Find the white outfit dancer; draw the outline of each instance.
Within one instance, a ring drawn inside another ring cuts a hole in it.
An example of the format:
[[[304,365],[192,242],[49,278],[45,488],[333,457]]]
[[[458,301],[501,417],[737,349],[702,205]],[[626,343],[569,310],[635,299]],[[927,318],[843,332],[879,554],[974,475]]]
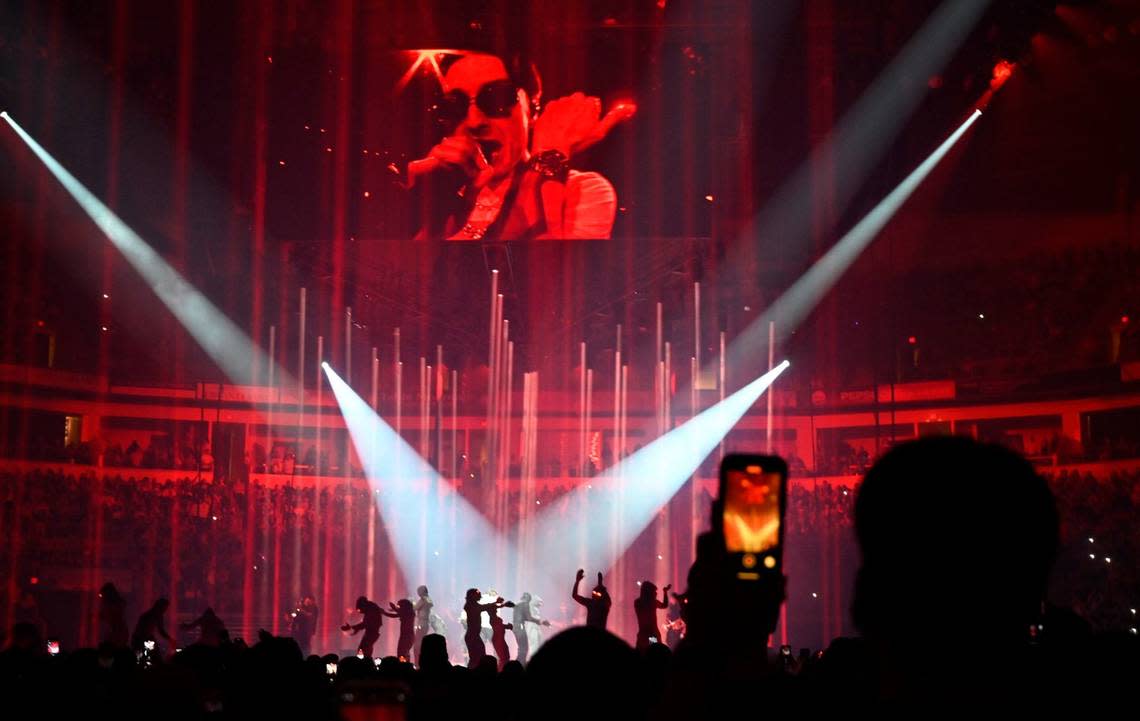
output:
[[[517,660],[521,663],[525,664],[530,656],[535,652],[542,641],[541,625],[549,625],[549,622],[542,619],[538,616],[538,610],[542,603],[540,598],[529,593],[523,593],[513,610],[512,624],[517,646]]]
[[[548,620],[541,618],[541,608],[543,604],[541,597],[534,595],[531,600],[531,608],[530,610],[532,621],[527,623],[527,632],[529,652],[532,656],[543,642],[544,638],[543,626],[551,626]]]
[[[420,651],[423,639],[427,634],[435,632],[432,627],[432,616],[437,615],[432,612],[434,604],[430,597],[426,586],[420,586],[417,590],[417,599],[414,605],[415,613],[415,634],[414,651],[417,665],[420,659]]]

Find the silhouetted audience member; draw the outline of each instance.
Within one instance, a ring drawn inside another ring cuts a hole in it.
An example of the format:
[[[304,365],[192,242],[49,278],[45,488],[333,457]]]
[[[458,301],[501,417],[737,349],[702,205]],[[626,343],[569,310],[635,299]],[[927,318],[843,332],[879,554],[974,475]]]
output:
[[[593,717],[633,721],[647,717],[649,703],[641,677],[637,672],[639,661],[637,654],[625,641],[610,633],[594,627],[584,626],[567,629],[547,640],[532,658],[526,669],[529,686],[529,698],[523,708],[541,711],[543,719],[580,719],[584,711]]]
[[[855,622],[866,637],[867,668],[875,669],[874,682],[863,689],[875,702],[926,703],[1024,699],[1039,693],[1031,669],[1029,629],[1039,618],[1049,573],[1059,545],[1058,518],[1052,492],[1024,458],[1000,446],[980,444],[962,437],[934,437],[903,444],[889,451],[868,471],[855,503],[855,532],[863,559],[857,575],[852,611]]]
[[[439,634],[428,634],[424,637],[421,647],[420,669],[429,673],[440,673],[451,669],[447,648],[446,638]]]

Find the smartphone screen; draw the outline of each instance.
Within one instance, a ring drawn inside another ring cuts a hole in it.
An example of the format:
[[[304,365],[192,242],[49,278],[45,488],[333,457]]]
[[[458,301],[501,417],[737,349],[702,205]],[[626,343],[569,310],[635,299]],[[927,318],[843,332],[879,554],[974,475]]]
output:
[[[60,644],[58,640],[47,640],[47,651],[49,654],[54,656],[60,654]]]
[[[723,527],[727,551],[760,554],[779,545],[780,514],[779,499],[783,480],[779,473],[766,471],[759,465],[749,465],[743,468],[726,470],[726,495],[724,501]]]
[[[786,465],[780,458],[752,455],[730,455],[724,459],[721,470],[722,528],[726,552],[740,556],[740,577],[755,580],[763,569],[774,570],[779,566],[780,555],[782,510],[787,474]]]

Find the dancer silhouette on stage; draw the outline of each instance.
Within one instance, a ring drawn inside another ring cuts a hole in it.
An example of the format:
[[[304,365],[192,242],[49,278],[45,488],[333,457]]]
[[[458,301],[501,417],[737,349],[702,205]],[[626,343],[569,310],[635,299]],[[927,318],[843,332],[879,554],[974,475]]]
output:
[[[652,643],[661,641],[662,637],[657,624],[657,610],[668,608],[668,595],[671,585],[666,585],[662,590],[662,599],[658,602],[656,598],[657,587],[651,581],[645,581],[641,584],[639,597],[633,602],[638,623],[636,647],[639,651],[646,649]]]
[[[587,609],[587,626],[605,630],[612,602],[611,598],[603,582],[603,575],[600,571],[597,575],[597,584],[591,593],[591,597],[584,597],[579,594],[579,586],[585,574],[584,569],[578,569],[572,592],[573,599]]]
[[[675,650],[677,646],[684,637],[686,632],[686,624],[684,618],[684,607],[688,600],[684,594],[673,593],[674,603],[670,604],[666,614],[665,630],[666,634],[665,642],[671,649]]]
[[[513,624],[506,624],[498,614],[498,608],[502,606],[512,608],[516,605],[512,602],[506,602],[499,606],[495,606],[488,610],[489,619],[492,630],[492,643],[498,662],[498,670],[501,671],[506,662],[510,660],[510,652],[506,640],[506,631],[513,628]]]
[[[217,616],[212,607],[208,607],[201,616],[191,622],[179,624],[179,629],[186,630],[198,628],[200,632],[199,643],[203,645],[216,647],[222,644],[228,637],[224,622]]]
[[[401,599],[396,603],[389,603],[390,607],[394,613],[385,612],[385,615],[398,618],[400,623],[400,630],[397,647],[397,656],[404,660],[410,661],[412,649],[415,643],[416,635],[416,611],[410,599]]]
[[[166,632],[164,624],[164,617],[171,603],[165,598],[159,598],[151,608],[140,616],[131,638],[131,646],[135,651],[140,653],[146,650],[146,641],[156,642],[160,636],[173,646],[175,640]]]
[[[113,583],[107,582],[101,589],[99,593],[100,604],[99,613],[99,619],[101,626],[100,641],[117,649],[129,647],[130,633],[125,617],[126,611],[126,601]]]
[[[417,599],[414,604],[415,618],[415,631],[414,644],[415,660],[418,666],[421,662],[421,652],[423,640],[426,635],[437,632],[432,627],[432,610],[434,603],[431,599],[426,585],[422,585],[417,588]]]
[[[361,596],[356,600],[355,609],[363,614],[362,622],[355,625],[345,624],[340,627],[342,631],[350,631],[354,634],[363,630],[364,634],[358,648],[358,652],[369,658],[373,657],[374,644],[378,640],[384,614],[394,618],[397,614],[384,612],[379,605],[369,600],[365,596]]]
[[[311,649],[312,639],[316,631],[319,611],[315,598],[312,594],[305,594],[295,609],[290,613],[288,618],[291,626],[291,635],[297,642],[304,656],[308,656]]]
[[[482,593],[476,588],[469,588],[465,595],[464,611],[466,616],[466,629],[464,640],[467,647],[469,658],[468,666],[473,669],[477,667],[479,663],[486,654],[485,646],[481,636],[481,614],[486,611],[493,616],[493,611],[505,604],[504,598],[498,598],[492,603],[484,604],[480,603]]]
[[[513,629],[517,644],[517,660],[525,665],[532,650],[530,641],[533,636],[537,641],[541,637],[536,629],[538,625],[550,626],[550,622],[537,616],[535,607],[536,599],[528,592],[524,592],[514,607],[512,621]]]

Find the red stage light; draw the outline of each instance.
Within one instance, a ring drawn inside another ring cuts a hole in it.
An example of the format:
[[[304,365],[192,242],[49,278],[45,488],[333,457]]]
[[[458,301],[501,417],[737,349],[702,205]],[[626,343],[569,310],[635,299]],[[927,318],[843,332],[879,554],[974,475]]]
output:
[[[1120,319],[1120,322],[1125,325],[1127,325],[1130,321],[1130,317],[1127,315],[1122,315]]]
[[[1009,78],[1012,74],[1015,67],[1014,63],[1004,59],[999,61],[994,65],[990,86],[995,91],[1003,85]]]
[[[916,336],[911,335],[913,336],[909,336],[907,340],[909,345],[914,345],[918,342]]]

